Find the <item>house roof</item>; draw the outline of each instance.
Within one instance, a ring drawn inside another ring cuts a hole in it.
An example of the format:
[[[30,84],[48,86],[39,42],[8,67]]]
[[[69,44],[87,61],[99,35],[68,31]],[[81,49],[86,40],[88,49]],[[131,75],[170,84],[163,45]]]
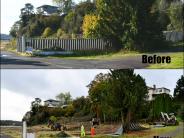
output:
[[[45,101],[43,102],[60,102],[60,101],[52,99],[49,99]]]
[[[49,5],[43,5],[39,7],[36,8],[38,9],[43,8],[43,10],[49,14],[57,13],[58,11],[58,7]]]
[[[165,89],[170,91],[170,89],[163,87],[159,88],[156,89]]]
[[[47,5],[43,5],[39,7],[37,7],[37,9],[42,8],[57,8],[58,10],[58,7],[57,6]]]
[[[163,87],[159,88],[155,88],[147,86],[149,87],[146,88],[151,89],[165,89],[170,91],[170,89]]]

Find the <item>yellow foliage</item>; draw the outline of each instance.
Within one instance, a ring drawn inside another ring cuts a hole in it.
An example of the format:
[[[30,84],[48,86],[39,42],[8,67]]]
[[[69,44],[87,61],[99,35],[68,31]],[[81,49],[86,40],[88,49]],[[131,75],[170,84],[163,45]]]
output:
[[[82,28],[83,32],[83,36],[86,38],[93,38],[97,37],[97,33],[98,27],[99,17],[95,15],[85,15],[83,22]]]

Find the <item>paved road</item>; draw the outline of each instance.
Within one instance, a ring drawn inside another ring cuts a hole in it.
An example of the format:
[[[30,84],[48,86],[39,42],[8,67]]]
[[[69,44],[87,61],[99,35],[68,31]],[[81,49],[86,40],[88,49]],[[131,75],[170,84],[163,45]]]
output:
[[[53,58],[49,58],[43,57],[45,58],[31,57],[27,57],[19,56],[13,53],[4,51],[1,51],[1,68],[4,69],[20,69],[18,68],[25,69],[47,69],[51,68],[62,69],[96,69],[94,68],[103,69],[107,69],[111,68],[115,69],[134,68],[138,69],[139,68],[145,68],[148,66],[144,64],[142,64],[141,57],[142,56],[135,56],[125,57],[120,59],[102,60],[89,60],[71,59]]]

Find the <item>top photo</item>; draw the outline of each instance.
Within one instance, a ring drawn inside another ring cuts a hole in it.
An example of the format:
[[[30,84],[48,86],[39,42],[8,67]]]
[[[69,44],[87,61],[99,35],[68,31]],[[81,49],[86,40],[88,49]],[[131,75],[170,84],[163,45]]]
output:
[[[184,0],[20,0],[16,1],[8,0],[1,0],[1,20],[0,43],[1,52],[0,56],[1,60],[1,69],[148,69],[184,69],[184,33],[183,28],[184,20],[183,18]]]

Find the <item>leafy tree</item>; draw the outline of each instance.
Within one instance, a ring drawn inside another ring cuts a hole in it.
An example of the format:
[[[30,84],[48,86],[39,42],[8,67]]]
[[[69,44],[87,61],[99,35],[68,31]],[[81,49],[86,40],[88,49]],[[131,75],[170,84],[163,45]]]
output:
[[[99,20],[98,16],[92,15],[85,15],[82,28],[83,30],[83,36],[86,38],[94,38],[98,37],[96,31],[98,27],[98,20]]]
[[[183,22],[184,24],[183,17],[183,6],[182,2],[172,2],[168,10],[169,10],[168,14],[171,22],[169,26],[168,24],[168,30],[172,30],[181,31],[183,30]]]
[[[52,35],[52,33],[53,33],[51,28],[49,27],[45,28],[45,29],[42,35],[44,37],[50,37],[48,36]]]
[[[145,100],[148,92],[146,84],[144,79],[139,75],[134,74],[134,71],[132,70],[111,70],[110,74],[109,72],[110,77],[108,83],[108,90],[107,97],[108,95],[107,101],[108,99],[108,104],[114,108],[114,109],[118,110],[120,115],[121,115],[122,124],[125,131],[128,130],[129,130],[130,124],[132,121],[136,121],[138,118],[139,114],[141,114],[142,110],[143,107],[146,102]]]
[[[184,76],[182,75],[181,77],[177,82],[176,86],[174,90],[174,98],[177,100],[175,101],[182,102],[183,102],[184,96]]]
[[[97,118],[100,118],[100,116],[105,114],[105,109],[106,109],[104,105],[106,105],[105,100],[104,102],[107,89],[106,91],[105,87],[106,89],[106,84],[108,76],[108,74],[104,74],[100,73],[101,74],[98,74],[92,82],[87,86],[89,89],[89,91],[88,91],[90,99],[92,104],[91,103],[91,108],[96,115]]]
[[[72,8],[72,6],[75,4],[71,1],[73,0],[53,0],[53,2],[59,6],[60,10],[64,13],[68,13]]]
[[[157,48],[155,46],[159,45],[162,41],[163,36],[162,31],[160,25],[157,21],[158,16],[156,12],[151,11],[154,0],[149,1],[145,0],[133,1],[135,0],[118,0],[114,1],[110,0],[98,0],[96,1],[97,5],[97,12],[100,17],[99,26],[100,24],[100,29],[98,33],[99,34],[103,37],[107,39],[111,39],[114,44],[115,45],[117,50],[121,49],[122,48],[130,49],[147,50],[152,48],[156,49]]]
[[[21,15],[30,15],[34,13],[34,6],[30,3],[26,3],[24,8],[21,9]]]
[[[10,33],[11,36],[15,38],[16,37],[20,34],[17,33],[19,33],[19,29],[20,23],[18,20],[17,22],[15,22],[11,28]]]
[[[136,33],[136,13],[132,7],[131,8],[130,2],[129,2],[125,0],[118,0],[114,1],[110,0],[97,0],[97,13],[99,14],[100,18],[99,22],[100,28],[101,29],[97,32],[103,37],[108,39],[112,39],[113,42],[117,49],[118,49],[122,48],[122,44],[126,44]]]
[[[90,114],[91,106],[91,100],[87,97],[86,99],[83,95],[82,97],[77,98],[73,100],[72,104],[74,108],[75,112],[75,116],[82,116],[89,115]]]
[[[70,11],[65,17],[64,22],[62,22],[62,25],[61,25],[63,29],[66,33],[73,34],[82,34],[82,26],[84,17],[86,14],[90,14],[94,13],[96,9],[95,4],[88,1],[86,2],[82,2],[75,6],[75,9]]]
[[[72,97],[70,93],[71,92],[68,92],[64,93],[60,93],[60,94],[56,96],[56,99],[60,100],[60,103],[61,105],[66,104],[70,104],[72,101]]]
[[[150,110],[151,108],[150,113],[150,117],[153,119],[159,119],[160,117],[160,113],[163,112],[169,113],[174,112],[175,112],[175,109],[173,107],[174,105],[173,100],[171,96],[167,94],[160,94],[162,95],[157,95],[155,99],[152,101],[151,100],[151,105]]]

